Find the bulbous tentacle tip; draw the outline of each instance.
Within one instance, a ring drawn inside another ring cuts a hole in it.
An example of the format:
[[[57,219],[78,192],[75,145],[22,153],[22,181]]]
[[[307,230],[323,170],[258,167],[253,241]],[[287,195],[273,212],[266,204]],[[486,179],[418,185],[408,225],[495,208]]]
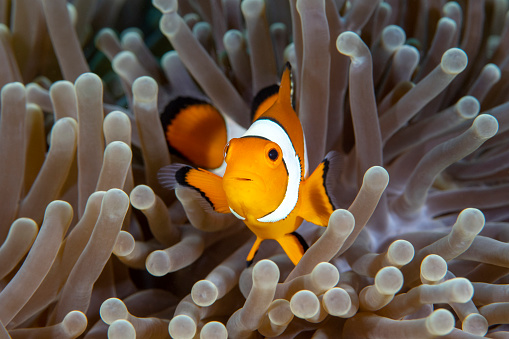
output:
[[[498,131],[499,125],[497,120],[494,116],[487,114],[481,114],[475,119],[473,123],[473,127],[477,134],[480,139],[488,139],[494,136]]]
[[[70,337],[76,337],[82,334],[86,330],[87,324],[87,318],[83,312],[79,311],[70,311],[64,318],[62,322],[63,327],[66,334]]]
[[[115,188],[108,190],[104,196],[101,208],[101,213],[108,213],[112,218],[116,218],[123,217],[127,211],[129,204],[129,198],[125,192],[119,189]]]
[[[332,225],[341,225],[337,227],[332,227],[342,232],[346,236],[351,233],[355,225],[355,219],[352,213],[347,210],[343,209],[336,209],[331,215],[329,219],[329,228]]]
[[[325,290],[328,290],[336,286],[339,280],[340,276],[338,269],[335,266],[328,262],[322,262],[315,266],[315,267],[311,273],[311,280],[313,281],[314,285]]]
[[[463,230],[468,232],[472,234],[478,234],[483,228],[485,224],[485,218],[483,213],[479,210],[475,208],[467,208],[460,212],[457,219],[457,224],[461,225]]]
[[[488,322],[486,318],[480,314],[476,313],[470,313],[462,322],[462,330],[468,333],[480,336],[485,336],[488,330],[488,326],[489,326]]]
[[[229,30],[224,34],[223,39],[223,43],[226,50],[230,52],[238,50],[245,45],[245,41],[240,31],[232,29],[233,30]]]
[[[1,92],[2,102],[6,99],[13,101],[23,100],[25,98],[26,94],[26,89],[24,85],[22,83],[18,82],[12,82],[14,83],[9,83],[2,87]]]
[[[133,325],[128,321],[123,319],[119,319],[114,322],[109,326],[108,331],[108,338],[115,339],[136,339],[136,331]]]
[[[171,37],[179,30],[181,23],[182,20],[179,15],[175,12],[168,12],[163,14],[160,21],[160,26],[159,26],[162,33],[170,37]]]
[[[426,328],[430,334],[440,336],[449,334],[453,330],[454,326],[454,321],[455,323],[454,317],[450,311],[443,309],[439,309],[434,312],[429,316],[427,317],[426,322]]]
[[[468,62],[468,58],[466,53],[462,50],[458,48],[451,48],[444,53],[442,57],[441,63],[441,67],[444,72],[448,74],[455,75],[461,73],[467,66]]]
[[[455,287],[451,288],[452,293],[451,297],[451,301],[459,303],[465,303],[471,300],[474,293],[474,289],[472,283],[468,279],[461,277],[449,280],[450,282],[454,282],[454,286]]]
[[[421,278],[428,282],[438,282],[443,279],[447,272],[448,266],[446,261],[440,256],[436,254],[431,254],[422,259],[420,270]]]
[[[116,256],[125,257],[129,255],[134,251],[135,247],[135,240],[131,234],[125,231],[121,230],[118,236],[117,237],[114,247],[112,251]]]
[[[168,273],[168,268],[171,264],[171,259],[165,251],[161,250],[156,250],[149,254],[146,261],[146,268],[149,273],[153,275],[158,277],[163,276]]]
[[[176,12],[178,9],[178,1],[176,0],[152,0],[152,5],[158,9],[161,13],[166,14],[164,13]]]
[[[400,290],[403,285],[403,276],[400,270],[393,266],[387,266],[381,269],[380,269],[375,277],[375,286],[380,293],[386,295],[395,294]]]
[[[115,321],[121,319],[127,319],[128,315],[128,311],[126,306],[123,301],[117,298],[109,298],[102,303],[100,309],[100,314],[101,318],[106,324],[111,325]]]
[[[340,53],[350,57],[355,57],[359,56],[361,47],[364,43],[359,36],[359,35],[354,32],[350,31],[342,32],[338,37],[336,41],[336,48]]]
[[[193,300],[198,306],[205,307],[212,305],[216,300],[218,296],[218,290],[216,285],[210,281],[206,280],[200,280],[193,285],[191,292],[191,296]]]
[[[156,81],[151,77],[147,76],[143,76],[136,79],[133,83],[132,87],[134,98],[139,102],[154,102],[157,98],[158,89],[158,85]]]
[[[476,117],[480,110],[480,105],[479,100],[472,96],[467,95],[461,98],[460,99],[456,104],[457,112],[459,116],[460,116],[464,119],[471,119],[475,117]]]
[[[501,71],[499,67],[496,64],[490,63],[484,67],[483,71],[487,72],[489,75],[489,76],[495,83],[499,81],[501,77]]]
[[[290,307],[292,312],[295,316],[299,318],[304,319],[310,318],[314,316],[319,312],[320,306],[320,302],[317,296],[312,292],[308,290],[301,290],[293,295],[290,301]]]
[[[405,265],[412,261],[413,257],[414,259],[415,250],[413,246],[409,241],[398,239],[392,243],[389,247],[387,251],[387,259],[390,264],[400,267]]]
[[[261,288],[268,288],[273,287],[278,282],[280,274],[278,266],[274,262],[270,260],[265,259],[256,263],[253,269],[253,285],[257,286]]]
[[[102,81],[100,77],[94,73],[84,73],[77,78],[74,84],[76,92],[78,99],[86,100],[89,98],[92,100],[96,101],[100,98],[102,98],[102,92],[103,88]]]
[[[403,45],[406,39],[406,34],[404,30],[400,27],[396,25],[389,25],[383,29],[382,33],[381,38],[386,49],[390,51],[394,51]]]
[[[262,14],[265,9],[265,2],[262,0],[243,0],[241,4],[241,10],[245,18],[249,16],[253,17],[258,16]]]
[[[170,321],[168,329],[170,334],[172,338],[178,338],[182,339],[187,338],[193,338],[197,331],[197,325],[192,318],[186,315],[178,315]]]
[[[213,339],[227,339],[228,335],[228,332],[225,325],[220,322],[216,321],[210,321],[203,326],[200,332],[200,339],[210,338]]]
[[[363,185],[365,185],[371,189],[376,191],[383,190],[386,188],[389,182],[389,175],[386,169],[380,166],[373,166],[366,171],[364,177]]]

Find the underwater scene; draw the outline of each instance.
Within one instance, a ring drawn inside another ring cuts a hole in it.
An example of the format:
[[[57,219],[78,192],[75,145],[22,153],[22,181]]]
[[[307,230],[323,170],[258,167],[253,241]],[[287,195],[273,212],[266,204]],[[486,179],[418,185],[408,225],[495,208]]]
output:
[[[509,338],[509,0],[45,0],[0,0],[0,313],[0,339],[50,338],[173,339],[280,338],[389,338]]]

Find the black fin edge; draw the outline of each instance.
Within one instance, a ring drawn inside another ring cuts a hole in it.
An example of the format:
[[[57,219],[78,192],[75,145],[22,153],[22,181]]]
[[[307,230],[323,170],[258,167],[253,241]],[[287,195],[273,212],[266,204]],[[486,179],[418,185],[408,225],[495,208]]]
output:
[[[159,183],[164,187],[168,189],[174,189],[178,186],[180,186],[192,189],[199,193],[206,203],[201,204],[204,209],[210,209],[214,212],[214,205],[210,199],[202,190],[197,187],[191,185],[187,183],[186,177],[188,172],[192,170],[201,170],[199,169],[188,165],[180,164],[173,164],[164,167],[159,170],[157,175]]]
[[[341,154],[335,151],[330,151],[325,157],[322,161],[324,165],[322,176],[322,180],[325,191],[333,210],[337,209],[339,205],[333,195],[329,192],[333,191],[331,179],[329,175],[329,171],[331,167],[336,168],[336,170],[340,170],[341,168],[342,159]]]
[[[303,237],[298,233],[294,231],[295,232],[289,233],[292,235],[297,239],[303,248],[304,252],[306,252],[309,248],[309,246]]]
[[[210,103],[200,99],[189,97],[178,96],[167,104],[162,113],[160,118],[164,129],[166,130],[166,126],[170,125],[177,115],[184,109],[192,105],[196,105],[203,104],[210,105]]]
[[[278,93],[279,91],[279,85],[275,84],[266,87],[260,90],[253,99],[251,109],[251,119],[252,121],[254,117],[257,110],[262,103],[268,98],[273,95]]]
[[[211,105],[211,103],[203,100],[191,97],[178,96],[167,104],[160,116],[163,132],[165,135],[165,139],[170,153],[175,155],[179,157],[188,162],[192,163],[192,161],[185,156],[179,151],[171,145],[169,141],[166,137],[167,128],[182,110],[190,106],[195,105]]]
[[[177,176],[177,172],[180,172],[184,170],[187,172],[191,167],[187,165],[181,164],[170,164],[172,165],[165,166],[160,169],[157,174],[157,177],[160,184],[163,187],[170,190],[175,189],[179,185],[184,185],[182,186],[188,185],[184,182],[178,181],[183,179],[181,175]],[[185,175],[184,178],[185,180]]]

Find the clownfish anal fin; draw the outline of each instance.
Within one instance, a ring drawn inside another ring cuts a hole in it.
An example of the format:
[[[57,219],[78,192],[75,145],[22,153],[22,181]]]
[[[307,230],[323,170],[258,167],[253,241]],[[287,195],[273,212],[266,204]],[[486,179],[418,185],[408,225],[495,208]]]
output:
[[[297,265],[300,260],[304,254],[308,247],[307,243],[304,240],[297,232],[291,232],[293,233],[287,234],[282,237],[275,239],[281,246],[294,265]]]
[[[306,252],[309,248],[309,246],[305,240],[300,234],[295,231],[289,234],[295,236],[303,248],[303,251]]]
[[[162,186],[169,189],[173,189],[179,186],[184,187],[191,188],[199,192],[204,199],[204,208],[211,208],[215,211],[221,213],[231,213],[222,184],[222,178],[214,174],[203,169],[193,167],[181,164],[171,164],[173,165],[166,166],[159,170],[158,175],[158,179]]]
[[[323,160],[317,167],[313,173],[303,182],[301,190],[302,198],[302,202],[299,214],[302,218],[319,226],[327,226],[329,218],[332,213],[338,206],[332,194],[333,190],[333,172],[337,174],[337,169],[339,161],[339,153],[335,152],[329,152]]]

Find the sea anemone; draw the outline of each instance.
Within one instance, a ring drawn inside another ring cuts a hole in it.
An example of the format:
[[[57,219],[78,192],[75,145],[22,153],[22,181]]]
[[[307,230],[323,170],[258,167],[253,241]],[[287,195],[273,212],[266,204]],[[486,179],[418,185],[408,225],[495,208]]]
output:
[[[509,338],[509,299],[507,291],[509,224],[509,77],[509,2],[502,0],[438,1],[307,0],[113,1],[18,0],[0,2],[0,81],[1,89],[0,142],[0,338],[246,338],[250,337],[313,338]],[[304,222],[298,231],[311,246],[295,267],[274,241],[264,242],[250,267],[244,261],[255,237],[237,218],[204,210],[201,194],[189,189],[165,190],[156,179],[159,169],[181,158],[170,154],[160,118],[166,106],[181,96],[205,100],[243,128],[249,127],[251,100],[261,89],[277,83],[285,61],[292,64],[294,104],[305,133],[311,171],[331,149],[338,153],[339,161],[331,170],[335,179],[332,193],[339,203],[325,228]]]

